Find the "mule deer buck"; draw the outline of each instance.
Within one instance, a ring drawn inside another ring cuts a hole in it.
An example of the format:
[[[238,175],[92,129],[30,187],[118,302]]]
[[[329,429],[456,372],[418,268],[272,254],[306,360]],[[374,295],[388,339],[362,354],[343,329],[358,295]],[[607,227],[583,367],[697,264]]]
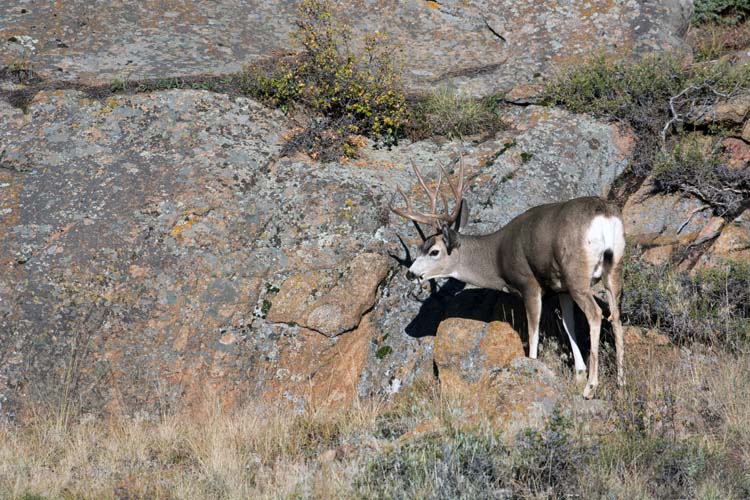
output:
[[[625,245],[623,227],[619,209],[614,205],[598,197],[585,197],[534,207],[516,217],[505,226],[490,234],[473,236],[459,233],[460,226],[468,220],[468,205],[464,200],[464,162],[460,156],[457,186],[453,183],[441,165],[436,188],[431,189],[413,162],[412,167],[420,184],[430,200],[430,212],[417,211],[402,190],[398,189],[406,204],[405,209],[388,206],[393,212],[414,222],[423,241],[407,275],[411,279],[453,278],[478,287],[516,292],[522,297],[526,312],[529,344],[529,357],[537,359],[542,296],[546,291],[559,293],[564,328],[571,343],[577,382],[584,382],[586,375],[586,366],[577,343],[574,321],[574,302],[582,310],[588,322],[590,334],[590,349],[588,378],[583,394],[586,399],[592,398],[598,383],[598,364],[599,342],[602,313],[595,299],[592,287],[599,281],[603,283],[611,313],[610,320],[614,331],[617,357],[617,383],[624,386],[624,341],[619,309],[622,284],[622,261]],[[455,200],[454,208],[450,212],[448,201],[440,189],[444,175]],[[418,223],[430,224],[437,232],[426,238]],[[438,212],[438,197],[444,207],[444,213]]]

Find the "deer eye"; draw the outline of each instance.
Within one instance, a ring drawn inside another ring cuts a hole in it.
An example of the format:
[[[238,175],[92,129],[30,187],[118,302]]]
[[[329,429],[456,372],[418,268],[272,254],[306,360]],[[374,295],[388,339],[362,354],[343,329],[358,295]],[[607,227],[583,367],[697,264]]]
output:
[[[430,256],[435,257],[439,255],[439,250],[435,249],[433,249],[429,254]]]

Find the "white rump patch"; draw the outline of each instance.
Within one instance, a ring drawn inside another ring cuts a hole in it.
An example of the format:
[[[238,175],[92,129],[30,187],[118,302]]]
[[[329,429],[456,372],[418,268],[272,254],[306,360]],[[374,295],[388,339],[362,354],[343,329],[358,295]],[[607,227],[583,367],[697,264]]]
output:
[[[621,258],[624,252],[625,244],[623,226],[621,219],[617,217],[607,217],[599,215],[593,219],[585,235],[585,246],[590,272],[591,279],[597,279],[601,277],[603,270],[604,253],[611,250],[614,260],[617,261]]]

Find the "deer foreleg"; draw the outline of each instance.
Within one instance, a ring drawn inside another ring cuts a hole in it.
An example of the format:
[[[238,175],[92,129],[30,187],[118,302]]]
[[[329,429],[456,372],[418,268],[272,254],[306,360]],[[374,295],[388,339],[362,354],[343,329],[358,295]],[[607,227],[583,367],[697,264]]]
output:
[[[542,298],[541,291],[538,287],[530,290],[524,290],[523,295],[524,303],[526,311],[527,325],[529,348],[529,358],[536,359],[538,355],[539,333],[539,325],[541,313]]]

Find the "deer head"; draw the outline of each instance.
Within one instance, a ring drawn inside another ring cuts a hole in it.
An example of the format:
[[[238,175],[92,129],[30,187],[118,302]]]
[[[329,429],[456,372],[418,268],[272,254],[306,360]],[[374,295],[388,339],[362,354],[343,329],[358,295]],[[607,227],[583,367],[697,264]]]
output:
[[[415,210],[411,201],[400,187],[398,191],[405,201],[405,209],[396,208],[391,205],[388,206],[393,212],[413,222],[423,241],[419,249],[417,257],[411,265],[407,276],[411,278],[430,279],[444,277],[452,277],[458,266],[460,241],[459,230],[467,221],[469,212],[468,204],[463,200],[464,184],[464,164],[462,156],[459,156],[458,182],[454,184],[442,165],[438,164],[440,170],[436,186],[431,190],[416,165],[411,161],[412,168],[430,203],[430,213]],[[454,198],[453,210],[449,210],[449,203],[441,188],[444,176]],[[426,224],[432,227],[435,232],[427,238],[418,223]],[[438,198],[440,198],[444,209],[443,213],[438,212]]]

